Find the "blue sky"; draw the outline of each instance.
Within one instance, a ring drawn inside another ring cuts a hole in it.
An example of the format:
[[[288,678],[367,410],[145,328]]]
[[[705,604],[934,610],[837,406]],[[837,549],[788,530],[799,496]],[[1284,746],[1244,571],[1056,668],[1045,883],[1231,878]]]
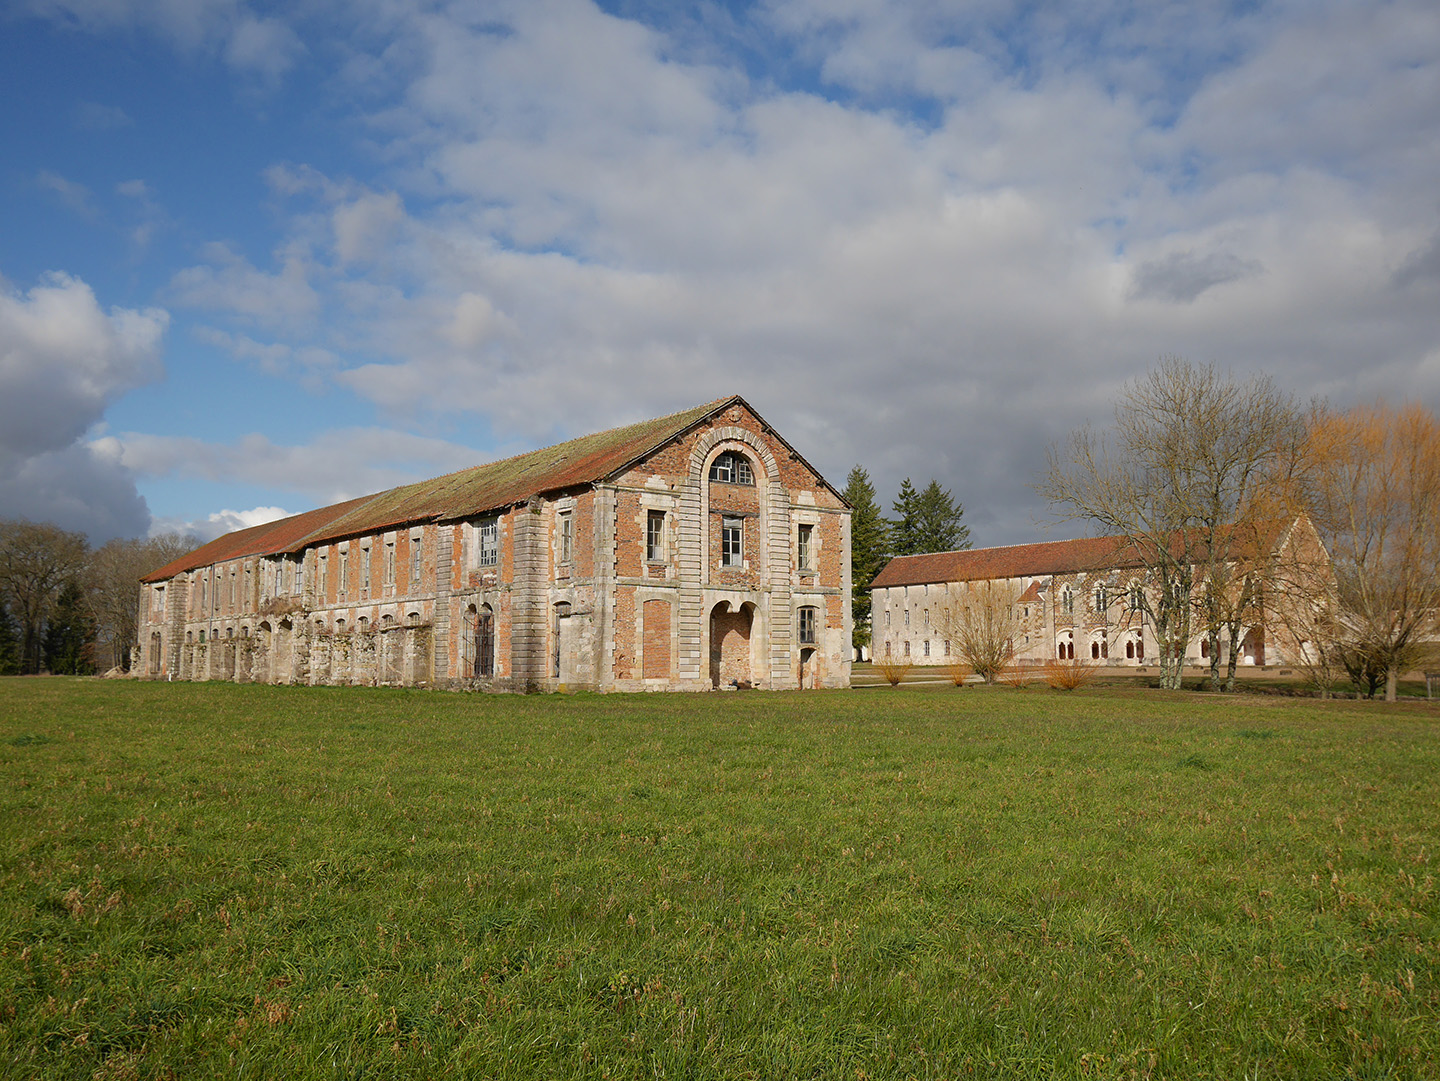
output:
[[[1048,512],[1030,490],[1048,444],[1086,421],[1107,422],[1116,392],[1166,353],[1272,375],[1287,389],[1344,405],[1381,396],[1440,405],[1440,14],[1433,2],[1180,3],[821,0],[678,4],[641,0],[438,3],[318,0],[15,0],[0,20],[0,515],[51,519],[100,539],[182,527],[203,535],[740,392],[838,485],[852,464],[866,464],[887,500],[905,475],[952,488],[980,545],[1039,538]]]

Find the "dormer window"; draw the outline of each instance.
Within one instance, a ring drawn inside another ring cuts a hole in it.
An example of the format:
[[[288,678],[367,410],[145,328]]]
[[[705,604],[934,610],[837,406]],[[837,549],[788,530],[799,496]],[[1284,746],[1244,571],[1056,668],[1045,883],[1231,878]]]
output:
[[[718,482],[748,485],[754,485],[753,471],[747,459],[735,452],[725,452],[715,459],[710,469],[709,480]]]

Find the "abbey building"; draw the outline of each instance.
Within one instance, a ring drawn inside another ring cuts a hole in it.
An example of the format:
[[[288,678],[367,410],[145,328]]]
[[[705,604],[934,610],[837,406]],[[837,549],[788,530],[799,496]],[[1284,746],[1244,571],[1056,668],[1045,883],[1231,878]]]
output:
[[[843,498],[741,398],[732,398],[225,535],[145,577],[141,589],[140,674],[150,678],[311,684],[424,685],[506,690],[677,690],[848,687],[850,672],[850,511]]]

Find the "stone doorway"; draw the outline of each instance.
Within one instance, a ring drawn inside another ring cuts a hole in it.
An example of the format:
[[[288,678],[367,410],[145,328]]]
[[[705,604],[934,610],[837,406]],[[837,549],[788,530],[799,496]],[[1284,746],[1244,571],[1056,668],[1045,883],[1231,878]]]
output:
[[[712,688],[729,687],[748,688],[754,685],[751,661],[751,635],[753,623],[753,606],[748,604],[735,611],[730,610],[729,602],[722,601],[712,609],[710,620],[710,675]]]

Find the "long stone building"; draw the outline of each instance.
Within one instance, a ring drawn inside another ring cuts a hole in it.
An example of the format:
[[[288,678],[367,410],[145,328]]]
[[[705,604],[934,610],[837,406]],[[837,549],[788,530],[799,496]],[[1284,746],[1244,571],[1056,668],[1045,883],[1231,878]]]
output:
[[[1159,664],[1160,645],[1138,593],[1151,588],[1148,574],[1127,537],[1111,536],[895,557],[872,581],[872,650],[877,661],[892,658],[919,664],[941,664],[959,660],[953,613],[986,591],[1014,606],[1013,647],[1017,664],[1039,664],[1052,659],[1086,659],[1111,665],[1138,666]],[[1275,598],[1262,598],[1240,641],[1234,644],[1240,666],[1304,663],[1305,647],[1276,619]],[[1272,526],[1263,547],[1286,565],[1309,559],[1319,569],[1326,559],[1310,521],[1304,517]],[[1209,665],[1209,641],[1199,620],[1193,618],[1183,660],[1186,665]],[[1221,658],[1227,658],[1232,645],[1221,636]]]
[[[630,690],[845,687],[850,677],[850,510],[843,498],[741,398],[730,397],[682,412],[227,534],[143,578],[138,673],[149,678],[310,684],[429,685],[517,691],[569,689]]]

